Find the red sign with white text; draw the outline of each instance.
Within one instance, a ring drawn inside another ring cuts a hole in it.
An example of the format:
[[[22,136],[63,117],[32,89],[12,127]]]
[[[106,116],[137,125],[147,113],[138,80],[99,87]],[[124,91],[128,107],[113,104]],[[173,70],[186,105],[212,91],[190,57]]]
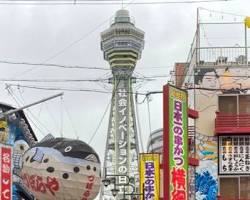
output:
[[[0,188],[0,194],[1,200],[12,200],[12,150],[10,146],[7,146],[0,144],[0,164],[1,168],[0,179],[1,183]]]

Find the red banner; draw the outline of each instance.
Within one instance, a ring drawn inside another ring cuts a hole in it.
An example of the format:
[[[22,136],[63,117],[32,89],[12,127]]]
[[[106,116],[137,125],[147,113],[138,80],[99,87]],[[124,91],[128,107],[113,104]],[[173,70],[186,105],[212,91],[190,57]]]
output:
[[[11,147],[7,146],[0,145],[0,163],[1,169],[0,178],[1,182],[0,193],[1,200],[11,200],[12,198],[12,166],[11,168],[12,162],[12,151]]]

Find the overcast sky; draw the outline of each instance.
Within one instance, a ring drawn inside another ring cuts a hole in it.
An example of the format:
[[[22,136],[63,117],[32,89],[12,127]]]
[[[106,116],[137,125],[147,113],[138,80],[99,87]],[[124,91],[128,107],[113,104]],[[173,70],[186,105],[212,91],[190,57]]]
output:
[[[0,61],[42,63],[40,62],[68,65],[76,65],[90,67],[101,67],[109,69],[109,65],[103,58],[103,54],[100,48],[100,32],[108,28],[112,17],[117,10],[121,8],[121,5],[20,5],[0,5]],[[175,62],[185,62],[196,28],[196,11],[197,7],[245,15],[250,15],[250,0],[236,0],[235,1],[211,3],[191,4],[135,5],[131,4],[126,7],[135,21],[136,26],[145,32],[145,47],[142,53],[142,57],[136,67],[135,73],[137,77],[168,74]],[[111,94],[84,92],[65,92],[63,98],[58,98],[33,107],[29,110],[34,114],[27,113],[35,123],[37,127],[32,124],[36,134],[39,139],[49,132],[58,137],[62,132],[64,137],[76,138],[75,130],[82,141],[89,142],[97,127],[111,99]],[[0,79],[89,79],[108,78],[112,74],[107,70],[65,69],[53,67],[35,67],[24,65],[16,65],[0,64],[1,71]],[[1,92],[0,101],[8,103],[18,107],[58,93],[58,91],[47,91],[24,88],[11,87],[11,95],[6,89],[6,82],[1,82]],[[22,85],[67,87],[111,91],[111,86],[103,83],[78,82],[74,83],[32,83],[18,82]],[[162,128],[162,95],[152,95],[150,107],[152,130]],[[109,110],[91,143],[102,159],[105,146],[108,125]],[[134,85],[134,91],[144,92],[158,90],[162,90],[162,86],[167,83],[168,77],[150,81],[139,82]],[[138,105],[144,145],[145,147],[149,134],[147,106],[147,100],[142,104]],[[226,17],[230,20],[240,21],[244,17],[228,16],[203,10],[200,17],[215,18],[223,21]],[[232,34],[231,39],[236,36],[243,42],[243,35]],[[144,96],[140,96],[139,101],[143,101]],[[223,32],[223,28],[216,32]],[[67,116],[69,112],[71,119]],[[18,105],[14,98],[18,101]]]

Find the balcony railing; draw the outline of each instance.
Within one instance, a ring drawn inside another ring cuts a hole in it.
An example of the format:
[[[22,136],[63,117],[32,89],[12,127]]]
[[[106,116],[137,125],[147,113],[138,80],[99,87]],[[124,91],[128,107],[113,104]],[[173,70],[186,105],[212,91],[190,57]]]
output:
[[[230,134],[241,134],[250,133],[250,114],[242,114],[238,115],[228,114],[223,114],[218,112],[216,113],[215,126],[215,132],[217,135]]]
[[[224,65],[222,66],[235,65],[248,65],[249,63],[249,59],[248,52],[250,52],[250,48],[248,47],[202,47],[196,49],[197,58],[197,62],[199,66],[203,66],[201,65],[208,66],[217,66]]]

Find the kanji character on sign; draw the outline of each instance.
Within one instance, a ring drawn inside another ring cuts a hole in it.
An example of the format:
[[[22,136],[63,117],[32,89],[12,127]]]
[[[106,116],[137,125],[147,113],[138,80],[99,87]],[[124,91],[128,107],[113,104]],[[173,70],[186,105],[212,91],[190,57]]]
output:
[[[127,97],[127,92],[125,88],[121,88],[123,89],[118,89],[118,95],[119,97],[123,97],[123,98]]]
[[[186,192],[181,190],[174,190],[172,193],[172,200],[186,200]]]
[[[172,175],[172,182],[174,186],[178,189],[186,190],[186,182],[187,178],[186,177],[186,173],[184,169],[180,168],[176,169],[175,167],[171,173]]]
[[[126,107],[127,105],[127,100],[125,99],[120,99],[118,102],[118,106],[121,107]]]
[[[120,149],[120,155],[122,156],[126,156],[127,154],[127,149]]]

